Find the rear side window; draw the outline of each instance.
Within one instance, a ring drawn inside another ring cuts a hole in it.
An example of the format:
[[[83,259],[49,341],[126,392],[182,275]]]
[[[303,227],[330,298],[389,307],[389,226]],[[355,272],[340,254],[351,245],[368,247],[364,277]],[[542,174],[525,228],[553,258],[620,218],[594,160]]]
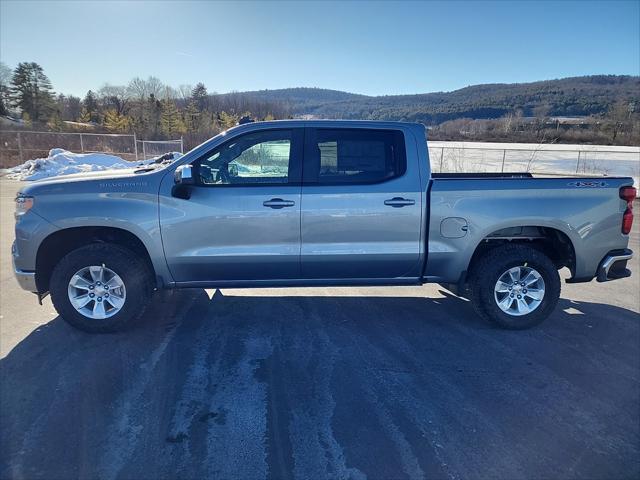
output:
[[[401,131],[387,130],[345,129],[311,129],[310,140],[307,144],[306,161],[304,176],[307,183],[324,184],[356,184],[377,183],[403,175],[406,170],[406,160],[404,136]]]

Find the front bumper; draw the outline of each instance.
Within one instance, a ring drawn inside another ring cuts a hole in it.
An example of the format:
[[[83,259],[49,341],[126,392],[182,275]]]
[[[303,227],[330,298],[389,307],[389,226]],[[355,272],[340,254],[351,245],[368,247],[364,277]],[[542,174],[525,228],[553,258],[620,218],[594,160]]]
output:
[[[35,272],[30,272],[21,270],[16,267],[15,259],[17,254],[15,244],[12,247],[12,262],[14,274],[18,283],[22,289],[35,293],[39,293],[36,285]]]
[[[36,285],[35,272],[25,272],[14,268],[14,274],[20,287],[23,289],[33,293],[38,293]]]
[[[602,282],[629,277],[631,275],[631,271],[627,268],[627,263],[633,256],[633,252],[629,249],[622,249],[620,250],[613,250],[606,255],[600,263],[597,272],[597,281]]]

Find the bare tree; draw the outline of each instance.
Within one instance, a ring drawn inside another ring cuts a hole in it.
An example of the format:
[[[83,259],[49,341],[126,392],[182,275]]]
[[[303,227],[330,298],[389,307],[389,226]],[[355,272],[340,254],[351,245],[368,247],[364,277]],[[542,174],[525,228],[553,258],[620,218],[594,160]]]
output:
[[[506,134],[510,133],[513,127],[514,121],[514,117],[513,113],[509,113],[503,117],[502,120],[502,129],[505,134]]]
[[[138,77],[134,77],[128,84],[127,88],[131,97],[139,101],[144,101],[149,94],[148,86],[146,81]]]
[[[191,94],[193,90],[193,85],[186,84],[182,84],[178,86],[177,91],[177,99],[186,101],[191,98]]]
[[[156,98],[160,98],[163,90],[165,88],[163,82],[158,78],[153,76],[149,76],[146,81],[149,96],[153,95]]]
[[[124,86],[116,86],[105,84],[97,92],[100,98],[105,105],[107,107],[115,110],[118,115],[126,115],[129,109],[131,96],[128,88]]]
[[[179,97],[177,96],[179,95],[176,89],[175,88],[168,85],[165,85],[162,89],[158,97],[162,100],[174,100]]]

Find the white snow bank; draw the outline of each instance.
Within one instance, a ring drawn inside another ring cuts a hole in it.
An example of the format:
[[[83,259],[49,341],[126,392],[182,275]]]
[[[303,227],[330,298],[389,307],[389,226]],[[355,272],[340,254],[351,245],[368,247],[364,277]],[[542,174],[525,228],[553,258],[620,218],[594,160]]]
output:
[[[129,162],[117,156],[103,153],[95,153],[77,154],[57,147],[49,151],[48,157],[29,160],[20,165],[4,170],[7,178],[16,180],[27,181],[37,180],[56,176],[108,170],[134,168],[145,164],[154,163],[155,159],[150,159],[143,161]],[[175,160],[183,154],[178,152],[172,152]]]

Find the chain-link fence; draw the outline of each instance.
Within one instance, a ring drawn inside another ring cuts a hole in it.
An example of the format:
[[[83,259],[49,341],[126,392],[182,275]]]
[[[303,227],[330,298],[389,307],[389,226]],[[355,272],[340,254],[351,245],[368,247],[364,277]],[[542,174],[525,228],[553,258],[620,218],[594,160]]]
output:
[[[434,142],[429,142],[430,161],[433,172],[529,172],[538,174],[629,176],[640,180],[640,147],[625,147],[561,145],[498,144],[475,142]],[[51,148],[62,148],[78,153],[100,152],[113,154],[130,161],[151,158],[172,151],[184,152],[183,140],[150,141],[137,139],[136,134],[109,134],[15,131],[0,130],[0,168],[12,167],[32,158],[46,157]]]
[[[483,172],[528,172],[543,175],[619,176],[631,176],[638,182],[640,175],[640,147],[583,146],[567,145],[488,144],[457,142],[429,142],[429,150],[431,167],[434,172],[459,173],[464,172],[478,173]]]
[[[183,141],[182,138],[178,140],[155,141],[143,140],[137,140],[138,154],[140,159],[147,160],[145,159],[156,157],[165,153],[172,152],[178,152],[183,153]]]
[[[16,131],[0,130],[0,168],[6,168],[20,164],[27,160],[37,158],[46,157],[52,148],[61,148],[78,153],[92,153],[96,152],[113,154],[130,161],[151,158],[168,152],[177,151],[183,153],[183,139],[163,141],[138,140],[135,134],[111,134],[54,132]]]

